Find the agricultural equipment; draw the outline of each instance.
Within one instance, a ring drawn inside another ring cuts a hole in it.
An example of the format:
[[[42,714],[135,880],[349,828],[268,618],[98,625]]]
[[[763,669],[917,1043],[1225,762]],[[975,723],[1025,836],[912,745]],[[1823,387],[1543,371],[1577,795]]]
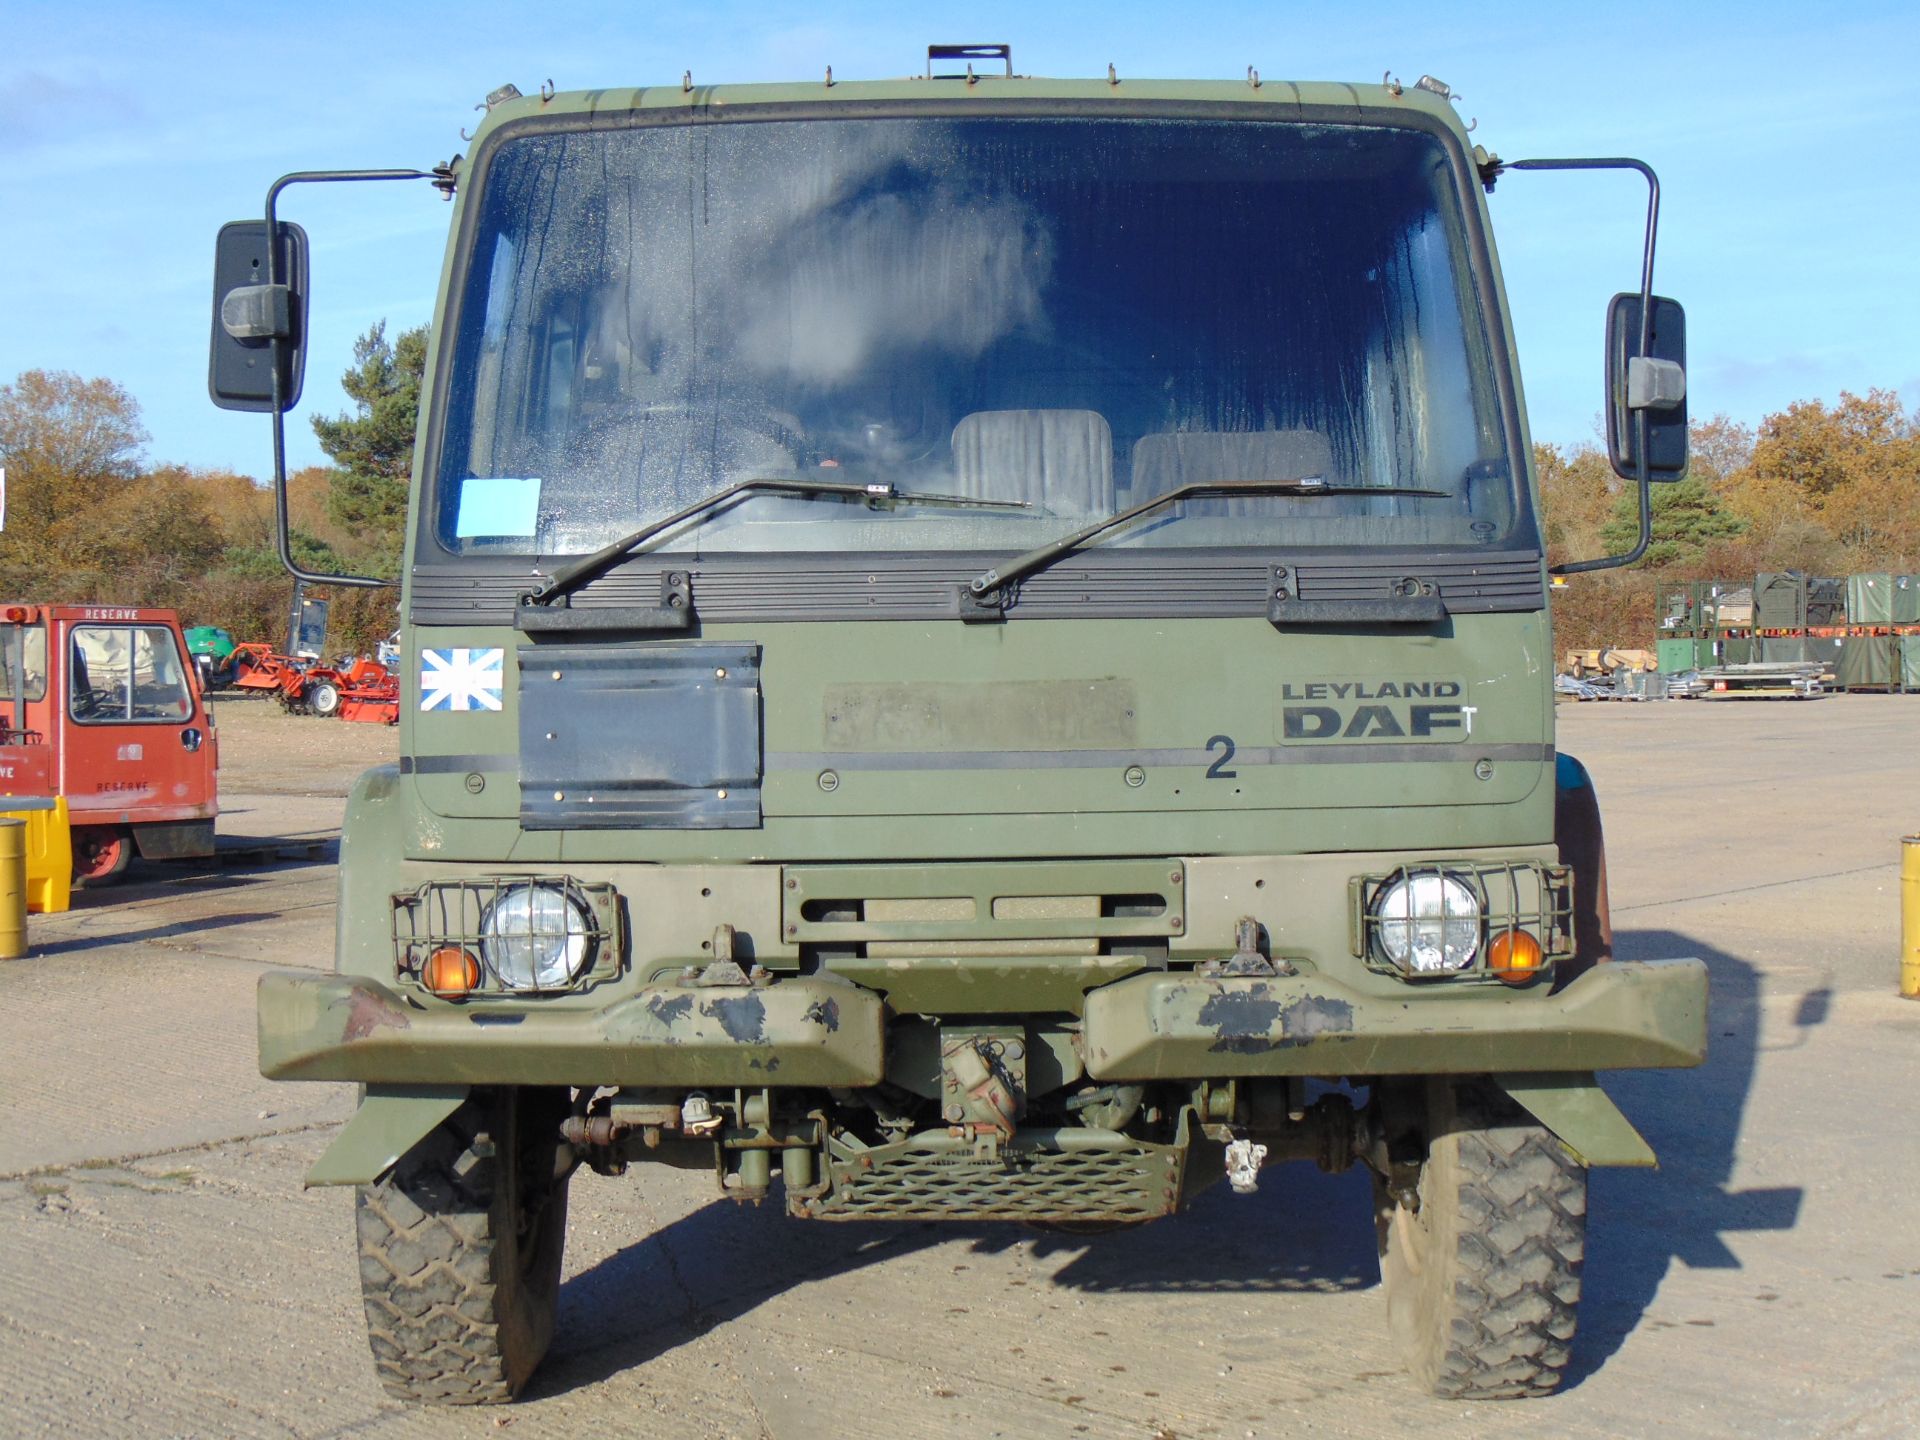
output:
[[[217,746],[214,728],[174,611],[133,607],[0,604],[0,707],[8,717],[0,739],[0,795],[66,798],[71,827],[74,883],[98,885],[119,878],[135,853],[153,860],[211,855],[217,806]]]
[[[332,664],[276,652],[263,642],[245,642],[235,647],[235,687],[272,694],[287,711],[376,723],[396,723],[399,693],[398,680],[385,666],[367,657],[343,658]]]
[[[343,721],[388,724],[398,723],[399,678],[376,660],[362,656],[349,662],[343,658],[341,668],[315,669],[308,672],[304,692],[304,704],[312,713],[322,716],[337,714]]]
[[[199,674],[202,691],[206,692],[231,682],[233,675],[233,655],[236,647],[230,632],[221,627],[201,625],[187,628],[183,633],[189,653]]]
[[[234,688],[265,693],[278,698],[285,707],[293,709],[304,689],[311,661],[277,651],[265,642],[241,642],[234,647],[231,659]]]
[[[724,1194],[816,1221],[1009,1219],[1085,1228],[1155,1220],[1219,1178],[1252,1191],[1265,1161],[1368,1171],[1393,1341],[1422,1386],[1451,1397],[1540,1394],[1565,1370],[1582,1280],[1588,1166],[1654,1163],[1594,1072],[1701,1062],[1707,975],[1700,960],[1613,961],[1598,807],[1586,772],[1556,749],[1543,531],[1487,192],[1533,171],[1630,169],[1650,185],[1638,283],[1606,315],[1608,453],[1639,502],[1639,545],[1568,570],[1628,564],[1647,549],[1651,485],[1685,469],[1684,317],[1651,289],[1657,188],[1639,161],[1502,161],[1471,140],[1440,81],[1354,85],[1019,78],[1003,46],[938,47],[918,81],[492,93],[469,155],[431,169],[289,173],[217,245],[210,387],[218,404],[269,413],[279,456],[305,363],[307,242],[275,209],[291,185],[424,181],[455,202],[420,410],[400,605],[405,651],[399,761],[362,779],[344,817],[336,972],[271,971],[258,990],[262,1073],[363,1085],[360,1107],[308,1178],[360,1186],[356,1245],[377,1370],[394,1395],[438,1402],[512,1399],[553,1337],[570,1174],[668,1163],[706,1167]]]

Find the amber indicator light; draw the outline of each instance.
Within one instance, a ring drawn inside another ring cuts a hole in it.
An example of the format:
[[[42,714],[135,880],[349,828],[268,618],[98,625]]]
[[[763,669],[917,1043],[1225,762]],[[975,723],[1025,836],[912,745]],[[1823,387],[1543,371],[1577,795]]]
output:
[[[1490,970],[1505,982],[1516,985],[1527,983],[1540,973],[1544,958],[1541,945],[1534,936],[1524,930],[1510,929],[1496,933],[1489,947],[1487,963]]]
[[[431,953],[422,970],[422,981],[429,991],[444,998],[461,998],[477,988],[480,980],[480,967],[475,957],[465,949],[455,946],[444,946]]]

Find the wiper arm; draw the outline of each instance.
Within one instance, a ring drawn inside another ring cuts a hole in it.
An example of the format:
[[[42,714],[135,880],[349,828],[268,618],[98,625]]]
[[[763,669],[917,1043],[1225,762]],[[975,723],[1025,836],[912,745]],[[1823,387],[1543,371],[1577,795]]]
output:
[[[1033,508],[1031,502],[916,493],[901,490],[889,483],[857,483],[795,478],[758,477],[741,481],[713,493],[672,514],[648,524],[597,551],[557,568],[545,585],[525,596],[525,605],[550,605],[601,575],[659,535],[700,516],[722,508],[750,492],[781,493],[807,497],[830,496],[860,499],[873,503],[941,504],[974,508],[1027,510]]]
[[[1206,495],[1279,495],[1303,497],[1329,495],[1405,496],[1450,498],[1452,491],[1417,487],[1334,484],[1315,478],[1293,480],[1244,480],[1197,482],[1170,489],[1068,535],[1031,550],[974,578],[966,587],[976,599],[1049,564],[1104,533],[1184,499]]]

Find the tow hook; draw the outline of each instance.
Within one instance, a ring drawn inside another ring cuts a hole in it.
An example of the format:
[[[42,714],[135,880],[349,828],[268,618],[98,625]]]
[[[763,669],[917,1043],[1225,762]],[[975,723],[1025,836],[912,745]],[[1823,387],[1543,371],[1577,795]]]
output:
[[[1211,978],[1292,975],[1297,973],[1296,967],[1283,957],[1272,957],[1268,954],[1261,925],[1252,917],[1243,916],[1236,922],[1235,933],[1236,951],[1231,957],[1206,961],[1198,967],[1199,973]]]
[[[1225,1148],[1225,1160],[1227,1179],[1236,1194],[1251,1194],[1257,1192],[1259,1171],[1268,1153],[1268,1146],[1243,1138],[1230,1139]]]

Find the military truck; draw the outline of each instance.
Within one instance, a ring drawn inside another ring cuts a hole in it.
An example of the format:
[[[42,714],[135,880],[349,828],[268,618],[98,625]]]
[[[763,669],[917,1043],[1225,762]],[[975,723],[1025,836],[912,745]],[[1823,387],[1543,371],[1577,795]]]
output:
[[[1171,1216],[1216,1180],[1250,1192],[1264,1164],[1303,1159],[1371,1175],[1388,1326],[1417,1384],[1449,1397],[1531,1396],[1561,1379],[1582,1284],[1587,1166],[1654,1163],[1595,1072],[1700,1062],[1707,977],[1700,961],[1612,959],[1598,808],[1582,768],[1555,749],[1546,563],[1512,330],[1489,228],[1488,191],[1515,170],[1630,168],[1650,185],[1640,283],[1610,307],[1605,365],[1612,460],[1641,496],[1685,466],[1683,316],[1651,290],[1657,187],[1637,160],[1502,161],[1470,140],[1444,85],[1031,79],[992,47],[936,47],[915,80],[491,93],[470,153],[430,169],[292,173],[270,187],[264,218],[226,227],[217,253],[211,389],[221,404],[271,415],[278,470],[305,359],[308,242],[277,208],[295,184],[424,181],[453,202],[422,400],[401,600],[406,667],[400,760],[359,780],[344,819],[336,970],[272,972],[259,986],[260,1069],[274,1079],[358,1083],[363,1099],[307,1180],[358,1186],[356,1238],[375,1368],[394,1396],[451,1403],[511,1400],[552,1336],[571,1173],[708,1168],[722,1195],[811,1220],[1005,1220],[1092,1231]]]

